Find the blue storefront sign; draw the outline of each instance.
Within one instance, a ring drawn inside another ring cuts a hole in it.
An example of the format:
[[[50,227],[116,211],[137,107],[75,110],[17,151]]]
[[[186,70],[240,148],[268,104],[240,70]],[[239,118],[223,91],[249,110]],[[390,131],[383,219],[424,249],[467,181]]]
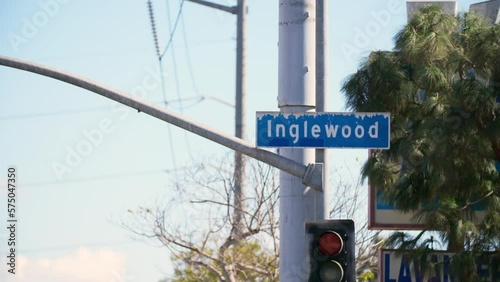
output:
[[[433,281],[454,282],[463,280],[453,276],[451,272],[451,261],[456,253],[439,251],[435,251],[427,256],[425,260],[433,264],[433,267],[424,272],[418,267],[425,259],[421,257],[417,260],[409,259],[409,253],[403,254],[395,250],[391,250],[381,249],[379,255],[379,266],[378,281],[383,282],[418,282]],[[478,281],[500,281],[500,258],[496,253],[485,252],[484,256],[475,258]]]
[[[262,147],[298,147],[321,148],[367,148],[388,149],[390,145],[390,113],[309,113],[287,114],[276,112],[257,112],[257,146]]]
[[[404,212],[399,208],[393,204],[388,202],[384,197],[383,191],[373,185],[369,185],[370,189],[369,198],[369,229],[379,230],[396,229],[414,229],[419,230],[432,228],[423,222],[417,221],[414,211],[406,211]],[[476,224],[481,224],[487,214],[486,206],[484,202],[480,202],[472,205],[471,207],[475,214],[473,221]],[[420,206],[424,207],[428,205],[438,204],[436,198],[435,202],[422,202]],[[496,170],[500,173],[500,161],[495,161]]]

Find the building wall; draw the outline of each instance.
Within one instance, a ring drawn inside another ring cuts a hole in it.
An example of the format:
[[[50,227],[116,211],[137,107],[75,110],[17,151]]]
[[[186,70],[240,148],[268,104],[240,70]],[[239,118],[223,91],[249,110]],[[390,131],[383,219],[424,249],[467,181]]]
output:
[[[470,6],[469,11],[474,12],[475,12],[484,16],[490,23],[499,24],[500,22],[500,0],[493,0],[491,1],[487,1],[479,3],[473,4]]]
[[[438,1],[416,1],[410,0],[408,1],[407,2],[407,21],[410,22],[413,17],[418,13],[419,9],[425,6],[432,5],[439,5],[446,11],[453,15],[457,15],[458,8],[457,3],[457,1],[442,0],[442,1],[436,0]]]

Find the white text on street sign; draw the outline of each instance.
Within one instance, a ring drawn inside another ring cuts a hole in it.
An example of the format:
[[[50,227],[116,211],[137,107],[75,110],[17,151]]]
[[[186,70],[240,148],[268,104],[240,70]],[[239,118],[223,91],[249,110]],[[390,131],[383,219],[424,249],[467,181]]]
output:
[[[277,112],[257,112],[257,146],[262,147],[299,147],[322,148],[367,148],[388,149],[390,145],[390,113],[302,113],[288,114]]]

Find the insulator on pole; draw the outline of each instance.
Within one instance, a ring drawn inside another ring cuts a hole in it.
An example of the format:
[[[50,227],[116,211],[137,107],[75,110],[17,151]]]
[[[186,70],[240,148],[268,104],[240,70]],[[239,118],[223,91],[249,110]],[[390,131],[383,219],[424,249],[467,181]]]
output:
[[[156,28],[155,18],[154,17],[154,13],[151,1],[150,0],[147,2],[149,13],[152,30],[155,48],[156,48],[156,52],[159,60],[160,59],[161,59],[159,44]]]

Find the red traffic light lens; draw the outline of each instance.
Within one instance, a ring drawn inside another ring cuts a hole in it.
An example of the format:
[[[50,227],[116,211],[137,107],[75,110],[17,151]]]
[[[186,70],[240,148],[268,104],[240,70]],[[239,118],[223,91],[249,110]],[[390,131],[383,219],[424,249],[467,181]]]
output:
[[[342,251],[344,242],[340,235],[335,232],[332,231],[324,233],[319,237],[319,252],[324,255],[330,256],[334,256],[338,254]]]

